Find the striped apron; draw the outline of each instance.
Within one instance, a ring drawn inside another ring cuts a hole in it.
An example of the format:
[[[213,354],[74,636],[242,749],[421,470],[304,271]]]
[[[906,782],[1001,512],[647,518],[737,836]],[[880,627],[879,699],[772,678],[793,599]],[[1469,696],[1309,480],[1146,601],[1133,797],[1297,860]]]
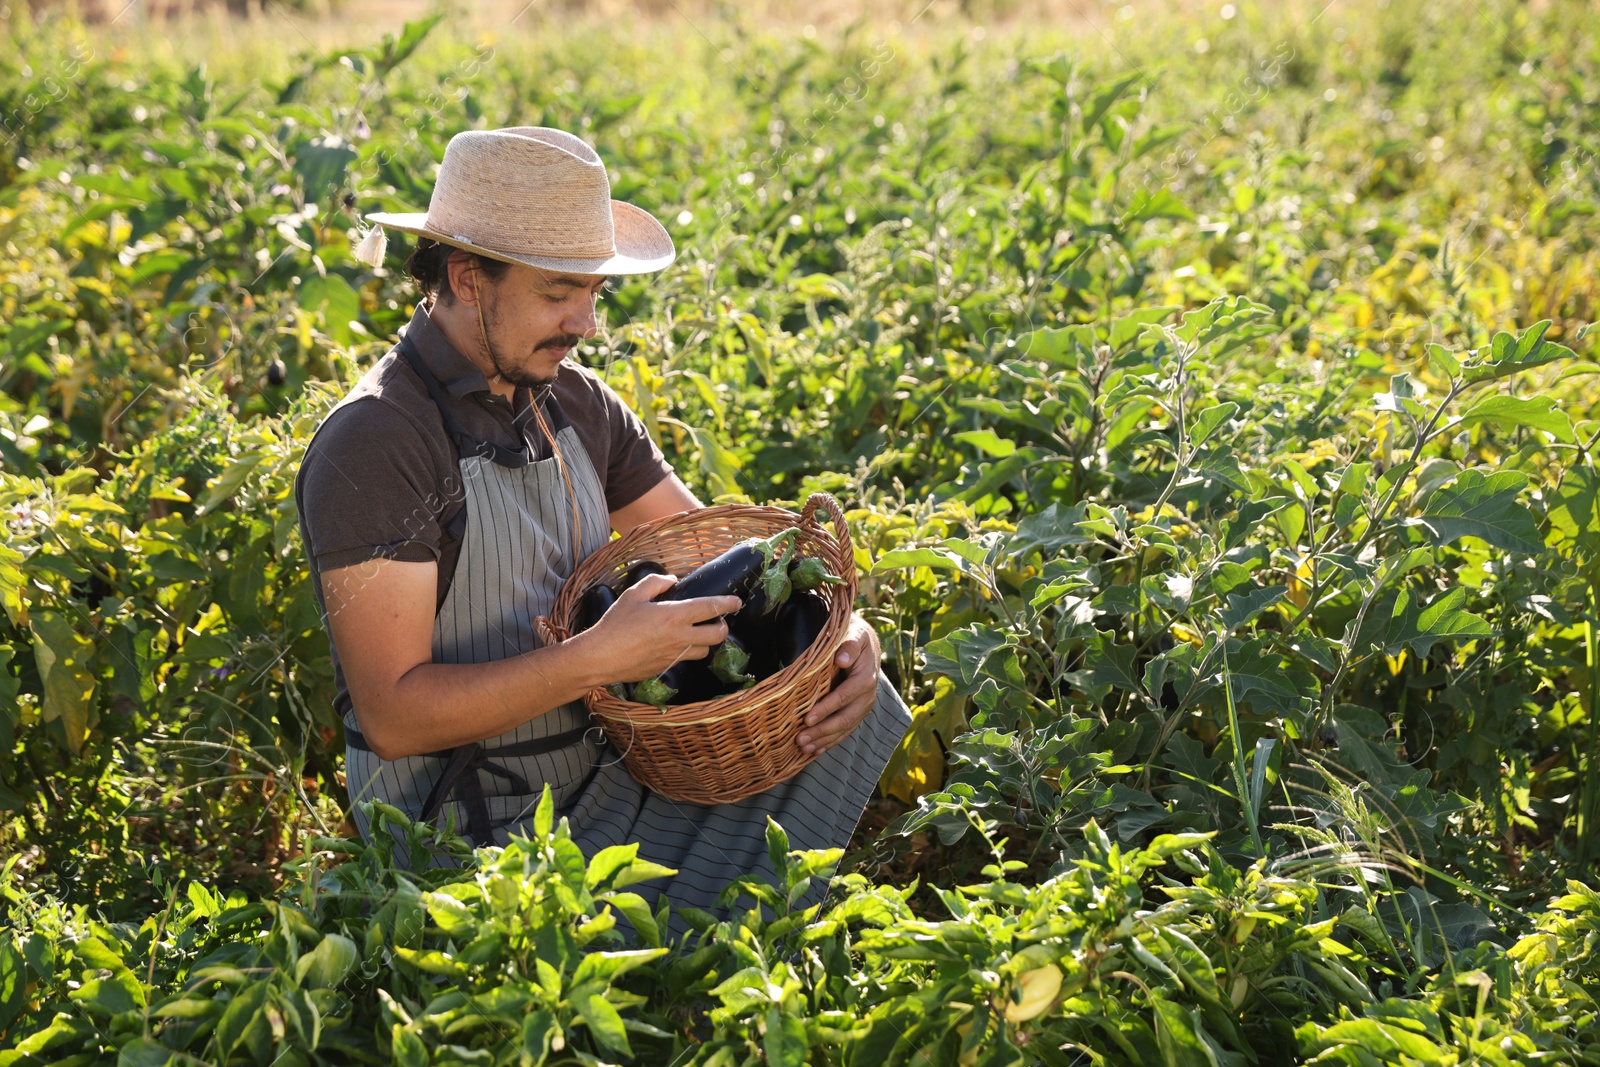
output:
[[[846,847],[882,770],[911,723],[910,711],[880,671],[875,707],[851,735],[783,783],[743,801],[705,806],[675,802],[644,788],[632,777],[580,700],[562,705],[494,738],[444,751],[383,761],[365,743],[352,710],[345,716],[347,786],[357,830],[370,841],[372,827],[355,802],[375,798],[396,806],[414,820],[453,825],[476,845],[508,845],[511,835],[531,835],[534,811],[546,783],[579,848],[589,857],[606,846],[638,842],[639,857],[676,869],[678,875],[631,886],[653,906],[663,891],[676,907],[693,906],[725,919],[734,911],[715,902],[727,882],[747,872],[774,878],[765,839],[768,815],[788,832],[791,850]],[[606,543],[610,525],[602,483],[579,439],[556,403],[550,403],[550,423],[570,480],[570,496],[556,456],[534,461],[527,446],[515,451],[469,436],[454,418],[442,388],[403,336],[400,351],[424,382],[457,446],[466,499],[460,559],[432,629],[434,663],[487,663],[532,651],[540,646],[533,620],[550,612],[560,589],[575,569],[575,534],[581,532],[580,559]],[[817,879],[797,908],[820,902],[828,886]],[[675,912],[668,933],[680,937],[688,929]],[[433,866],[454,866],[454,859],[436,850]],[[404,848],[394,851],[397,865],[410,864]]]

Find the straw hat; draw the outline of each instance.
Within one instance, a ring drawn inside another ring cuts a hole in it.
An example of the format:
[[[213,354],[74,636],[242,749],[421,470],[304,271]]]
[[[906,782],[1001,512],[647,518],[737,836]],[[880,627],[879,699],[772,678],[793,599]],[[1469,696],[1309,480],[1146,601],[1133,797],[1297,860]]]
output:
[[[355,251],[357,258],[374,266],[382,262],[386,241],[381,227],[388,226],[506,262],[575,274],[636,274],[661,270],[673,261],[676,251],[665,227],[647,211],[611,198],[606,168],[593,148],[580,138],[554,128],[519,126],[457,133],[448,143],[426,213],[368,213],[364,217],[375,225]]]

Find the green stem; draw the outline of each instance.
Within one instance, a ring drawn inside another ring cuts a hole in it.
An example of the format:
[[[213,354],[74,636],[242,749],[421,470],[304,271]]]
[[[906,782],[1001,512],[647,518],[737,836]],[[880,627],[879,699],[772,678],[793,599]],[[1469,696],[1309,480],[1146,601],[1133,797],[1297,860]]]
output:
[[[1224,689],[1233,748],[1232,766],[1236,787],[1254,848],[1258,857],[1265,857],[1265,851],[1260,834],[1258,813],[1248,793],[1248,778],[1236,705],[1233,698],[1231,686],[1231,671],[1228,665],[1225,646],[1226,636],[1219,636],[1219,646],[1222,650]]]
[[[1577,828],[1577,862],[1580,878],[1585,872],[1589,862],[1589,843],[1597,812],[1597,786],[1596,749],[1600,742],[1600,716],[1597,712],[1597,697],[1600,693],[1600,656],[1597,652],[1597,637],[1595,619],[1597,612],[1597,591],[1592,580],[1587,589],[1587,617],[1585,621],[1585,639],[1588,686],[1586,711],[1589,727],[1589,741],[1584,756]]]

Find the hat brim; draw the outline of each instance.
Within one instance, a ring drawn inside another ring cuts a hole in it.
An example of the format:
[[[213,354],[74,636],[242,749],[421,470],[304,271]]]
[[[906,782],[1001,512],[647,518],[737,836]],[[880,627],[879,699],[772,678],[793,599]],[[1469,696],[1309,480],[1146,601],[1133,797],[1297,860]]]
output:
[[[663,269],[675,261],[676,249],[664,226],[650,213],[626,202],[611,200],[615,253],[609,257],[589,258],[567,258],[506,252],[461,236],[443,233],[428,227],[426,212],[404,213],[378,212],[363,214],[367,221],[420,236],[504,262],[558,272],[589,275],[617,275],[652,273]]]

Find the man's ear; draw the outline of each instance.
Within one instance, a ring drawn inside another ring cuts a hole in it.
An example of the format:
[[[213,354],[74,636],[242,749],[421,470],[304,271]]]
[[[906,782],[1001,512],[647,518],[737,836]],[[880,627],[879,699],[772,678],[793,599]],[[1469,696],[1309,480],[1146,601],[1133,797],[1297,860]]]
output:
[[[456,248],[447,261],[447,270],[451,290],[455,294],[457,301],[468,306],[476,306],[478,299],[477,286],[481,275],[476,258],[471,254]]]

